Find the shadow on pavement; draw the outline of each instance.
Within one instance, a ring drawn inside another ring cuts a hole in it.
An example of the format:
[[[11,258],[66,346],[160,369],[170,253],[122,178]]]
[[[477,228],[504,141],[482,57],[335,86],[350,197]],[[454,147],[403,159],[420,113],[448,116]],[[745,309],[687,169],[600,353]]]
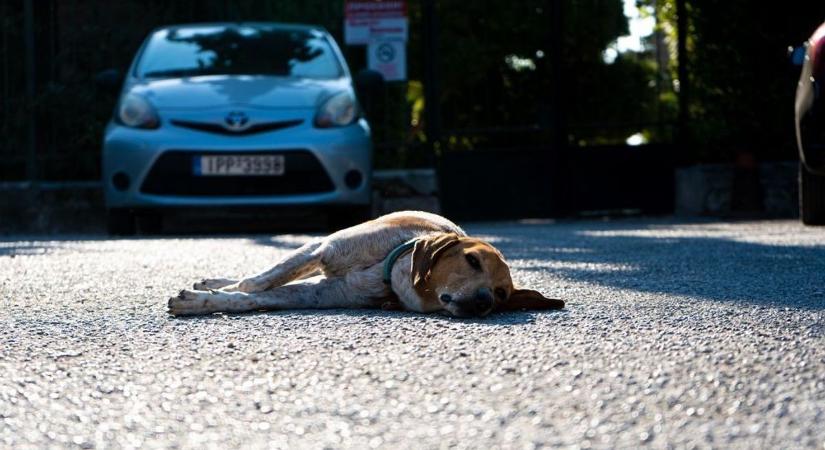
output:
[[[529,276],[544,273],[578,282],[590,283],[619,289],[722,301],[739,301],[753,304],[800,308],[825,309],[825,286],[821,282],[825,268],[825,245],[792,245],[745,242],[728,237],[708,237],[686,236],[674,227],[625,224],[569,224],[554,226],[521,224],[516,227],[480,227],[511,262],[516,272],[523,271]]]
[[[717,301],[731,301],[783,307],[825,309],[825,286],[822,281],[825,270],[825,246],[816,241],[810,245],[785,244],[780,233],[787,232],[780,226],[770,236],[758,225],[753,226],[767,242],[748,242],[747,228],[724,223],[691,222],[680,224],[667,220],[648,221],[516,223],[510,222],[466,225],[469,233],[489,240],[501,250],[512,266],[515,279],[529,279],[542,285],[546,294],[553,295],[552,287],[560,279],[624,290]],[[54,251],[83,251],[83,241],[109,241],[106,235],[12,236],[0,236],[0,257],[47,255]],[[293,249],[324,233],[246,236],[257,245]],[[219,236],[209,235],[209,239],[239,239],[238,235]],[[371,311],[370,315],[385,314],[389,317],[397,317],[399,313],[382,313]],[[130,238],[134,240],[168,238],[163,236]],[[334,310],[334,314],[359,314]],[[169,239],[182,239],[176,235]]]
[[[221,313],[199,316],[185,316],[179,317],[169,316],[169,320],[196,321],[222,320],[224,316],[241,317],[265,315],[286,315],[294,317],[303,317],[309,320],[320,315],[329,316],[347,316],[353,318],[373,319],[377,318],[393,320],[402,320],[406,322],[412,319],[441,322],[446,326],[456,325],[509,326],[530,324],[534,322],[537,315],[559,319],[565,319],[567,314],[566,310],[509,312],[505,313],[494,313],[485,318],[457,318],[438,313],[426,314],[402,311],[385,311],[374,309],[295,309],[291,310],[265,311],[232,314],[226,313]]]

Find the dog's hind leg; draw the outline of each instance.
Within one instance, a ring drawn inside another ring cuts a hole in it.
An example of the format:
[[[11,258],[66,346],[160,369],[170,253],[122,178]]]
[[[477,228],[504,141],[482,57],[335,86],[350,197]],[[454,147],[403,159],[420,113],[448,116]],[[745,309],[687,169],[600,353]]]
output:
[[[252,293],[259,292],[286,284],[290,282],[312,276],[321,270],[321,253],[323,241],[317,240],[308,243],[288,254],[272,268],[259,274],[222,287],[221,290],[228,292],[235,292]]]
[[[168,313],[178,316],[207,314],[217,312],[229,312],[233,313],[268,310],[301,309],[358,308],[376,308],[381,306],[382,300],[361,292],[349,285],[347,279],[342,277],[326,278],[319,276],[299,282],[277,287],[261,292],[250,293],[217,291],[200,291],[184,290],[176,297],[170,298],[168,302]]]

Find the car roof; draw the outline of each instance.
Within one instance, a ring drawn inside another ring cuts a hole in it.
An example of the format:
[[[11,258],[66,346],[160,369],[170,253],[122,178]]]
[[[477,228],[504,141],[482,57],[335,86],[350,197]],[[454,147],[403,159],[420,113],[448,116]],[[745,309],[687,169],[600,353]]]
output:
[[[250,22],[244,21],[236,22],[201,22],[172,24],[166,25],[155,28],[153,32],[172,29],[200,28],[217,27],[265,27],[269,28],[272,27],[285,30],[315,30],[327,33],[327,31],[323,26],[308,24],[289,23],[277,22],[268,22],[254,21]]]

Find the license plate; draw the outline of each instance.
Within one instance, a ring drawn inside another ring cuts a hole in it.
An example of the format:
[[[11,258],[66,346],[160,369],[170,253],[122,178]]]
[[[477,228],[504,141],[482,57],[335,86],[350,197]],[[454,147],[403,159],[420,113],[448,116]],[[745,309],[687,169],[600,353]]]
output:
[[[208,156],[198,156],[193,158],[193,173],[197,176],[280,176],[284,174],[285,170],[285,163],[283,155],[212,155]]]

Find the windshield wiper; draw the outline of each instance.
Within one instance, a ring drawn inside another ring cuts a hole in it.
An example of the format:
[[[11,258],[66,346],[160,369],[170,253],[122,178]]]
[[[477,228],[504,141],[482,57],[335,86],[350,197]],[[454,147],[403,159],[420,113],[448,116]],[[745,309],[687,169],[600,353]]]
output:
[[[168,70],[151,71],[143,74],[143,78],[174,78],[200,76],[219,75],[236,75],[259,76],[272,76],[289,77],[294,76],[287,70],[253,70],[227,69],[221,70],[187,69],[170,69]]]
[[[171,69],[169,70],[152,71],[142,74],[146,78],[172,78],[192,76],[209,75],[210,72],[199,69]]]

